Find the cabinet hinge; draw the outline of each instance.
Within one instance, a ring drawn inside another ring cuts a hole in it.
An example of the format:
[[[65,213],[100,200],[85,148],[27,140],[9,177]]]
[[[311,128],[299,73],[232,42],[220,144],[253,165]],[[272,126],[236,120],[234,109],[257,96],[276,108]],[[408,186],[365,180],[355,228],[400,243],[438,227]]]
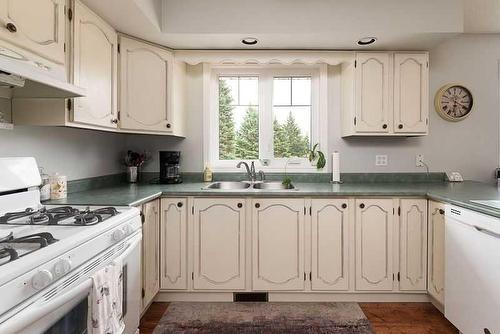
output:
[[[393,207],[393,216],[395,213],[395,209]]]
[[[194,272],[193,271],[191,276],[193,281],[194,279]]]
[[[72,109],[72,99],[68,98],[70,99],[67,99],[67,107],[68,111],[71,111]]]
[[[394,273],[392,274],[393,282],[395,280],[395,276]]]
[[[119,54],[121,51],[120,43],[117,44],[117,50]]]
[[[429,123],[429,121],[427,117],[426,119],[426,125],[430,124]]]
[[[306,281],[307,275],[304,271],[304,281]]]
[[[397,280],[400,281],[400,272],[398,272],[397,275]]]
[[[73,12],[71,8],[69,8],[68,11],[68,20],[71,21],[72,21],[73,17]]]
[[[119,121],[121,118],[121,114],[119,110],[117,113],[117,117]]]
[[[309,280],[312,281],[312,272],[310,272],[309,275]]]
[[[192,215],[194,215],[194,206],[192,206]]]
[[[429,62],[427,60],[426,65],[426,67],[429,68]]]
[[[354,65],[355,69],[357,66],[357,60],[355,60]]]
[[[66,43],[63,43],[63,49],[65,53],[66,51]]]
[[[354,125],[356,125],[357,121],[356,117],[354,117]]]
[[[145,298],[145,291],[143,288],[141,292],[142,298]]]
[[[398,207],[398,216],[401,216],[401,207]]]
[[[145,216],[143,212],[141,210],[140,215],[142,224],[146,223],[145,222]]]
[[[305,206],[304,209],[304,215],[308,214],[305,212],[307,212],[307,208]]]
[[[309,215],[312,216],[312,207],[313,206],[309,207]]]

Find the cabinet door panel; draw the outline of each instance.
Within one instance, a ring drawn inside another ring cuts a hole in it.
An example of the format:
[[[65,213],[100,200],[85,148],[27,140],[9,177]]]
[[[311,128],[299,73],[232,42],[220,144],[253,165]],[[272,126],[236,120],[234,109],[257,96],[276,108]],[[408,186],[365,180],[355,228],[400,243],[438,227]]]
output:
[[[419,291],[426,291],[427,267],[427,200],[423,199],[400,199],[400,227],[399,231],[400,237],[400,290]]]
[[[253,252],[253,290],[303,290],[305,277],[304,266],[304,199],[254,199],[252,208]]]
[[[385,53],[358,53],[356,57],[355,94],[355,111],[356,121],[355,126],[356,132],[363,132],[386,133],[390,132],[392,127],[390,114],[389,97],[389,55]]]
[[[161,201],[161,259],[161,289],[178,290],[187,289],[188,274],[187,269],[187,200],[183,198],[179,199],[171,198],[163,198]]]
[[[194,289],[245,289],[245,218],[244,199],[222,199],[195,199],[194,210]]]
[[[313,199],[312,202],[312,258],[312,290],[348,290],[348,237],[349,233],[348,229],[349,215],[346,199]]]
[[[427,131],[428,119],[428,89],[428,56],[425,54],[395,54],[394,59],[394,131],[400,133],[424,133]]]
[[[65,57],[64,52],[64,35],[65,31],[64,14],[64,0],[0,0],[0,37],[20,47],[28,50],[38,55],[60,64],[64,64]],[[6,27],[7,24],[14,24],[17,30],[16,32],[10,32]]]
[[[112,122],[117,116],[117,87],[117,35],[113,28],[108,25],[96,15],[76,1],[74,19],[74,48],[73,57],[74,79],[75,85],[85,88],[87,93],[85,97],[75,99],[73,115],[73,121],[93,125],[116,128],[117,124]]]
[[[358,199],[356,202],[356,290],[365,290],[388,291],[393,290],[393,204],[392,199]]]
[[[126,38],[120,38],[120,70],[121,76],[120,80],[121,88],[120,106],[121,112],[120,127],[124,129],[169,132],[173,131],[170,121],[171,78],[173,69],[173,55],[166,50],[138,41]]]
[[[159,268],[160,255],[159,254],[159,201],[155,200],[143,205],[142,210],[144,217],[144,221],[142,229],[143,233],[142,250],[142,284],[143,294],[142,305],[143,309],[149,305],[159,290],[160,281]]]
[[[445,291],[444,282],[445,252],[445,226],[444,205],[441,203],[430,201],[429,204],[429,218],[428,241],[428,293],[432,296],[444,306]]]

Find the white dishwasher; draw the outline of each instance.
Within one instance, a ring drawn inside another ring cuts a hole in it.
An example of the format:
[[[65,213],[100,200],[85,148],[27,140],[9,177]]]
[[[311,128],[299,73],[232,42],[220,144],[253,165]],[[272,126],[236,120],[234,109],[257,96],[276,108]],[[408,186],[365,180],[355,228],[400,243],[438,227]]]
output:
[[[445,260],[445,315],[463,334],[500,334],[500,219],[468,210],[453,206],[447,206],[446,211]]]

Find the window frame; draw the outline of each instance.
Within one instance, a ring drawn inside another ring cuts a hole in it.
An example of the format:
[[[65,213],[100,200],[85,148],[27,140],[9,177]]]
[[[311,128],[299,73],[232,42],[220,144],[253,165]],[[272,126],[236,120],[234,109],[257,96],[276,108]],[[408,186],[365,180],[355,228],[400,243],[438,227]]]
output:
[[[307,76],[311,77],[311,135],[310,144],[320,143],[321,151],[327,152],[327,133],[328,129],[327,114],[327,64],[305,65],[301,64],[293,65],[213,65],[205,63],[203,67],[204,113],[203,117],[204,125],[204,165],[209,165],[213,171],[230,172],[238,171],[235,164],[241,160],[219,160],[219,97],[219,76],[253,76],[259,79],[258,91],[259,97],[258,101],[259,111],[259,160],[254,160],[257,168],[267,172],[281,172],[285,171],[304,172],[318,172],[317,168],[311,165],[307,158],[274,158],[273,137],[273,77],[302,77]],[[248,162],[253,160],[242,160]]]

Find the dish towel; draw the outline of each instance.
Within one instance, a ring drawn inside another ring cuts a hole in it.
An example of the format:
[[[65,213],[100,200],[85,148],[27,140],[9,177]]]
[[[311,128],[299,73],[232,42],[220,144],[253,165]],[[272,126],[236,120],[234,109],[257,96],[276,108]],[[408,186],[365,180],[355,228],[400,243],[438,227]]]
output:
[[[123,282],[122,262],[120,261],[107,266],[96,273],[92,276],[93,282],[92,297],[92,308],[91,312],[92,316],[92,334],[119,334],[123,332],[125,326],[123,321],[122,312]]]

